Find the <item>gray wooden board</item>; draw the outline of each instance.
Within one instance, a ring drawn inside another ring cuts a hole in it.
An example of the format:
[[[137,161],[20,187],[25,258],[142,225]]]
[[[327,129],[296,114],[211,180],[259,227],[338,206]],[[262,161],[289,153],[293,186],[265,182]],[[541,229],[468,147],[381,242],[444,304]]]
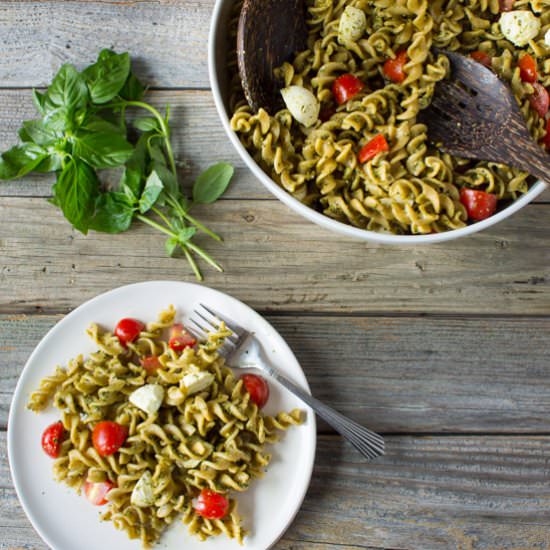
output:
[[[236,168],[234,181],[223,198],[230,199],[277,199],[253,176],[227,138],[216,110],[210,91],[186,90],[170,90],[168,91],[151,91],[147,97],[156,108],[163,109],[168,103],[171,107],[173,131],[172,138],[175,153],[178,159],[186,163],[187,167],[180,170],[181,181],[188,188],[198,173],[216,160],[230,161]],[[0,151],[4,151],[18,142],[18,131],[23,120],[38,118],[33,104],[30,90],[0,90]],[[49,196],[53,176],[31,175],[20,180],[12,181],[0,181],[0,196]],[[534,202],[550,202],[550,189],[541,194]]]
[[[548,413],[550,409],[549,354],[547,339],[550,332],[550,318],[451,319],[331,317],[266,316],[293,349],[307,376],[314,395],[365,425],[382,432],[489,432],[494,433],[549,432]],[[0,316],[0,427],[6,427],[8,409],[18,376],[33,348],[61,316],[7,316]],[[319,430],[326,431],[327,427],[322,423]]]
[[[312,481],[306,498],[293,524],[275,548],[279,550],[309,550],[369,548],[446,549],[493,549],[512,548],[525,550],[546,549],[550,538],[550,481],[547,462],[550,451],[550,437],[517,436],[512,441],[507,437],[428,437],[392,436],[387,439],[387,455],[369,464],[337,436],[320,436]],[[46,548],[32,528],[17,500],[8,472],[5,432],[0,432],[0,548]]]
[[[518,314],[547,315],[550,310],[550,249],[548,245],[550,218],[547,205],[529,205],[513,217],[475,236],[437,245],[412,247],[375,245],[347,239],[320,228],[292,213],[278,201],[242,201],[221,202],[196,212],[197,216],[225,237],[226,243],[218,243],[199,237],[198,241],[223,263],[226,271],[222,274],[205,269],[207,284],[228,292],[257,308],[272,311],[423,313]],[[42,198],[5,197],[0,199],[0,312],[67,311],[84,300],[118,285],[150,279],[193,280],[185,261],[165,257],[162,234],[139,223],[123,236],[91,233],[86,237],[72,230],[59,211]]]

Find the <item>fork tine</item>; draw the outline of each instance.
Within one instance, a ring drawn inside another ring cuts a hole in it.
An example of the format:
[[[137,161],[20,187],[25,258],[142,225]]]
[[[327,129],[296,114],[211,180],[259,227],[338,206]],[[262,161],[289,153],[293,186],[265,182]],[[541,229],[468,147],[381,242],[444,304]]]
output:
[[[201,332],[206,336],[208,334],[208,330],[203,327],[196,321],[192,318],[190,319],[190,323],[193,323],[198,329]],[[195,329],[194,329],[192,330],[197,330]]]
[[[228,319],[221,314],[207,307],[201,303],[200,306],[208,313],[213,317],[218,319],[224,322],[227,327],[234,333],[238,335],[242,334],[244,331],[244,329],[234,322]]]

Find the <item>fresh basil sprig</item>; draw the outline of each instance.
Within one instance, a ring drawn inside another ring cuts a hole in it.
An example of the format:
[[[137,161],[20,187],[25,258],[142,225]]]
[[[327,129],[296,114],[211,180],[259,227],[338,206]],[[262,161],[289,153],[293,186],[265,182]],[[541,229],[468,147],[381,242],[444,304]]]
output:
[[[33,89],[33,100],[42,118],[23,122],[19,134],[22,142],[0,156],[0,179],[15,179],[32,172],[55,172],[56,177],[50,202],[59,207],[73,227],[85,234],[90,230],[111,233],[125,232],[136,219],[166,234],[165,250],[171,257],[181,252],[187,258],[197,278],[203,280],[195,257],[199,257],[221,272],[221,266],[204,250],[191,240],[200,231],[221,242],[221,238],[188,213],[194,204],[212,204],[225,192],[233,175],[233,167],[225,162],[217,163],[200,174],[194,183],[191,201],[184,195],[178,180],[177,165],[171,145],[170,110],[168,105],[164,114],[142,100],[146,89],[132,72],[129,53],[119,54],[106,49],[101,51],[96,62],[79,73],[73,65],[66,64],[61,67],[45,93]],[[98,170],[116,168],[122,172],[116,188],[108,188],[102,184]],[[127,111],[146,110],[144,115],[127,120]]]

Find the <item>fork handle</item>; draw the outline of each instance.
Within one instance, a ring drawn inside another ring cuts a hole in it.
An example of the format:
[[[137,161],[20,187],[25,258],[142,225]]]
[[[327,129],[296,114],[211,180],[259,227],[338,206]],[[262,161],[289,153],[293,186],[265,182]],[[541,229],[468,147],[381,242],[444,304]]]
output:
[[[385,453],[385,446],[384,439],[378,434],[364,427],[323,403],[306,392],[282,375],[269,365],[266,359],[262,361],[261,369],[275,379],[287,389],[307,404],[322,418],[353,445],[357,450],[367,458],[371,459],[381,456]]]

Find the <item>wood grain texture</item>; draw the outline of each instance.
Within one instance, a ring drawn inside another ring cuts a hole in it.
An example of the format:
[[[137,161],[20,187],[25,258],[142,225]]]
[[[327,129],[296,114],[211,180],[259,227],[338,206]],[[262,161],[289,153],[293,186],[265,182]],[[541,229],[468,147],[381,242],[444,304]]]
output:
[[[387,455],[370,464],[336,436],[321,436],[319,440],[313,477],[307,496],[292,526],[274,548],[278,550],[309,550],[385,548],[419,550],[442,549],[482,550],[512,548],[525,550],[546,549],[550,535],[550,480],[547,463],[550,446],[550,437],[516,437],[512,443],[507,437],[389,437],[387,441]],[[0,436],[0,529],[3,535],[0,548],[20,547],[46,549],[26,518],[18,502],[9,477],[6,454],[6,437],[3,431]]]
[[[236,168],[235,180],[224,196],[225,199],[265,199],[276,200],[250,172],[227,138],[215,108],[210,91],[190,90],[174,90],[148,92],[148,97],[153,105],[162,109],[167,103],[171,106],[173,125],[172,141],[177,158],[189,166],[180,170],[181,181],[189,186],[196,176],[216,159],[230,161]],[[17,133],[23,121],[38,117],[33,104],[30,90],[0,90],[0,151],[4,151],[17,143]],[[53,176],[31,175],[16,181],[0,181],[0,196],[50,196],[50,188],[53,181]],[[538,197],[533,201],[550,203],[550,189]]]
[[[0,36],[10,38],[1,44],[0,69],[0,80],[2,87],[18,87],[39,86],[48,84],[61,64],[70,62],[81,68],[94,61],[100,48],[110,48],[120,51],[130,51],[135,59],[136,73],[154,87],[201,88],[208,87],[207,57],[207,42],[211,10],[214,4],[214,0],[113,1],[109,2],[73,1],[60,0],[56,1],[0,1]]]
[[[385,433],[456,432],[486,432],[497,433],[548,432],[548,411],[550,407],[550,383],[548,379],[550,319],[453,319],[330,317],[297,316],[266,316],[294,351],[306,374],[314,395],[366,426]],[[62,316],[7,316],[0,316],[0,427],[6,427],[9,406],[17,380],[28,357],[40,340]],[[330,431],[326,425],[319,424],[320,431]]]
[[[198,241],[223,263],[226,270],[222,275],[208,270],[206,283],[236,296],[255,308],[267,311],[434,313],[482,313],[547,315],[550,310],[550,249],[548,245],[550,219],[546,205],[530,205],[510,219],[470,238],[423,247],[382,246],[346,239],[320,228],[292,213],[278,201],[243,201],[222,201],[206,209],[196,209],[197,216],[225,237],[226,243]],[[91,297],[115,286],[138,281],[160,279],[193,280],[186,263],[165,256],[162,236],[156,231],[140,224],[122,236],[90,233],[87,237],[75,232],[54,207],[41,198],[0,198],[0,313],[43,311],[65,312]]]

